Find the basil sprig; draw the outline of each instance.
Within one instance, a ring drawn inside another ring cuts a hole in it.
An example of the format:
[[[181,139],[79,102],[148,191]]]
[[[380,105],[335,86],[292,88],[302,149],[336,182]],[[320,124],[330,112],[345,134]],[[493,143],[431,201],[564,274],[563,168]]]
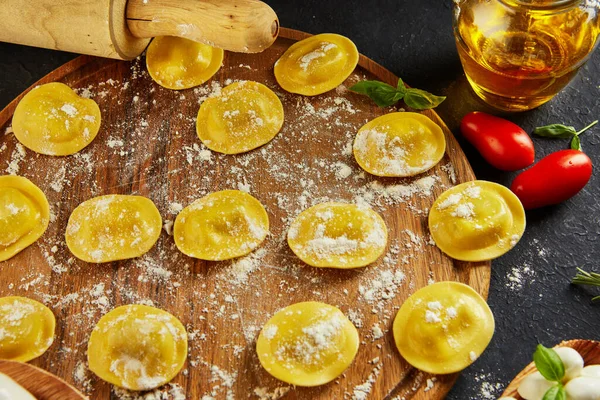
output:
[[[413,109],[422,110],[435,108],[447,98],[443,96],[437,96],[423,90],[414,88],[406,88],[402,80],[400,78],[396,88],[383,82],[377,81],[371,81],[367,80],[359,82],[351,87],[350,90],[356,93],[366,95],[372,99],[379,107],[386,107],[391,106],[403,99],[406,104]]]
[[[566,392],[562,383],[565,373],[564,365],[558,354],[553,349],[547,348],[540,344],[538,344],[535,352],[533,358],[536,367],[542,376],[549,381],[558,383],[558,385],[552,387],[546,392],[542,400],[566,400]]]
[[[552,138],[557,138],[566,139],[571,138],[570,148],[576,150],[582,151],[581,142],[579,136],[581,134],[597,124],[599,120],[596,120],[584,128],[577,132],[573,126],[567,126],[560,124],[552,124],[545,126],[535,128],[533,133],[538,136]]]

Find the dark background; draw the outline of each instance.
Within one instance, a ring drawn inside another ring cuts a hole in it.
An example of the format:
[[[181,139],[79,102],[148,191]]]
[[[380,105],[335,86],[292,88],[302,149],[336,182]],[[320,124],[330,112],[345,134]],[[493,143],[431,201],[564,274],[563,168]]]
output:
[[[494,339],[480,359],[463,373],[447,399],[457,400],[496,399],[506,384],[528,363],[538,342],[549,346],[571,338],[600,339],[600,305],[591,304],[592,290],[569,285],[577,266],[600,271],[600,194],[599,179],[597,171],[587,186],[578,196],[563,204],[527,213],[528,227],[522,240],[514,250],[493,262],[489,303],[495,315],[497,327]],[[304,0],[300,1],[268,0],[279,16],[281,25],[313,33],[334,32],[351,38],[362,53],[378,62],[402,78],[410,85],[449,97],[437,110],[459,139],[478,178],[509,185],[515,174],[499,172],[490,167],[460,136],[457,126],[463,115],[474,110],[489,110],[472,92],[463,74],[454,43],[452,28],[452,0]],[[580,128],[600,117],[600,51],[597,51],[568,88],[549,103],[533,111],[507,116],[530,133],[534,127],[553,123],[562,123]],[[0,108],[6,106],[11,100],[44,75],[76,56],[72,54],[0,43]],[[596,164],[600,161],[600,126],[582,135],[582,146]],[[553,141],[535,137],[536,159],[568,146],[568,140]],[[521,282],[513,282],[514,270],[523,270],[528,266],[532,272],[521,272]]]

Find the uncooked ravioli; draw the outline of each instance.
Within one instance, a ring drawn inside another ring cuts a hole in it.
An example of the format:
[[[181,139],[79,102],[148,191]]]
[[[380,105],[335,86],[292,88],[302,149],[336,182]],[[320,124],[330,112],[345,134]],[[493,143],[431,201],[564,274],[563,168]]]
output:
[[[138,257],[149,251],[158,239],[162,228],[162,220],[158,210],[151,200],[142,196],[122,195],[106,195],[93,198],[82,203],[72,212],[67,225],[65,237],[67,245],[72,253],[78,258],[84,261],[94,263],[101,263]]]
[[[355,69],[359,59],[359,54],[357,48],[351,40],[338,34],[319,34],[300,41],[292,45],[280,58],[275,64],[274,73],[278,83],[285,91],[310,96],[321,94],[331,90],[343,83]]]
[[[7,176],[0,176],[0,262],[9,259],[39,239],[48,227],[49,221],[49,204],[45,195],[36,185],[26,178],[18,176]]]
[[[42,355],[53,343],[55,330],[55,317],[51,310],[41,303],[25,297],[11,296],[11,297],[0,297],[0,359],[27,362]]]
[[[342,374],[352,362],[358,350],[359,344],[358,331],[345,315],[336,307],[324,303],[311,301],[293,304],[277,312],[264,326],[256,342],[256,349],[260,363],[272,376],[290,384],[300,386],[316,386],[330,382]]]
[[[188,256],[200,259],[213,261],[230,259],[248,254],[260,245],[265,239],[269,231],[269,222],[267,213],[261,203],[254,197],[244,192],[236,190],[226,190],[209,194],[194,202],[181,211],[177,216],[173,228],[173,235],[178,249]]]
[[[517,244],[524,232],[526,223],[524,209],[518,198],[507,188],[496,183],[484,181],[473,181],[458,185],[441,194],[436,200],[430,210],[429,219],[429,229],[433,240],[442,251],[454,259],[465,261],[480,261],[494,259],[506,253]]]
[[[396,112],[377,117],[360,128],[354,141],[353,150],[356,161],[362,168],[373,175],[391,177],[406,177],[415,175],[425,172],[437,164],[444,157],[446,146],[444,134],[441,128],[429,118],[421,114],[409,112]]]
[[[373,262],[382,255],[386,248],[388,235],[387,228],[382,218],[373,210],[365,206],[360,206],[352,204],[330,202],[316,205],[304,211],[295,218],[288,231],[288,243],[293,252],[304,262],[314,267],[355,268],[365,266]]]
[[[13,117],[12,126],[16,138],[26,147],[38,153],[56,156],[70,155],[78,152],[90,144],[96,136],[99,130],[101,122],[101,112],[95,101],[78,96],[72,89],[64,84],[55,82],[38,86],[26,94],[16,107]]]
[[[168,312],[149,306],[136,304],[118,307],[102,317],[94,328],[90,336],[87,353],[90,370],[102,379],[119,387],[137,391],[150,390],[168,383],[182,368],[187,357],[187,332],[179,320]]]
[[[393,323],[393,333],[396,344],[403,358],[413,366],[423,371],[434,374],[447,374],[457,372],[467,367],[481,355],[488,345],[494,333],[495,325],[493,314],[483,298],[469,286],[456,282],[439,282],[418,290],[403,303]]]
[[[202,143],[211,150],[226,154],[236,154],[246,152],[266,144],[274,138],[283,126],[284,114],[282,103],[274,92],[260,83],[248,81],[239,81],[224,88],[219,96],[210,98],[203,102],[198,113],[196,127],[198,136]]]
[[[167,36],[153,38],[146,52],[146,62],[148,71],[153,80],[165,88],[178,90],[195,87],[205,82],[215,75],[222,65],[224,54],[223,49],[213,47],[184,38]]]

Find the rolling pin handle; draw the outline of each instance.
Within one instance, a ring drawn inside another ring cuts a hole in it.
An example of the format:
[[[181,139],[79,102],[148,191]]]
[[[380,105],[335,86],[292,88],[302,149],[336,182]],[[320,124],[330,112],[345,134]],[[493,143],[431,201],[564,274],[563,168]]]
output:
[[[279,32],[279,23],[276,13],[266,3],[256,0],[128,0],[126,11],[127,25],[132,35],[139,38],[149,38],[159,36],[178,36],[234,52],[255,53],[263,51],[271,45],[277,37]]]

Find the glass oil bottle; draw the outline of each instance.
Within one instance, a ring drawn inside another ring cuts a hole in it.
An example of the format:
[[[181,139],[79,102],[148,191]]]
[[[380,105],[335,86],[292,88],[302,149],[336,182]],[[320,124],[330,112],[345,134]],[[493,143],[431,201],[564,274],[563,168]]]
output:
[[[600,30],[598,15],[600,11],[600,1],[596,0],[455,0],[454,31],[459,54],[466,76],[477,95],[494,107],[508,111],[522,111],[534,108],[548,101],[569,83],[594,50]]]

